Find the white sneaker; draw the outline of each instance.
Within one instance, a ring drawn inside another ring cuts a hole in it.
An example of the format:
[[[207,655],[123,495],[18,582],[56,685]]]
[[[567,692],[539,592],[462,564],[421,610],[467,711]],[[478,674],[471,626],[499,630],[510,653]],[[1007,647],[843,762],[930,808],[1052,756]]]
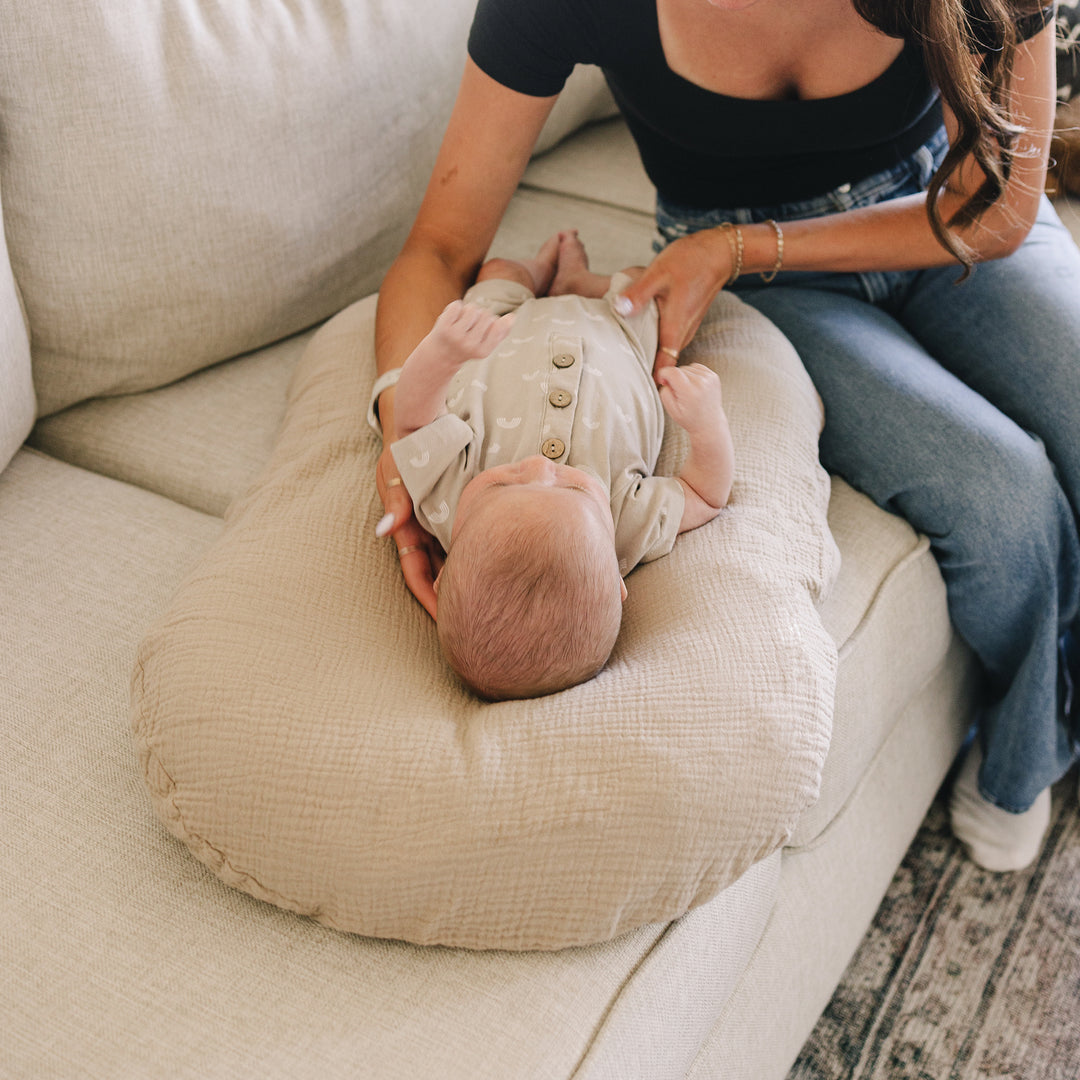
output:
[[[1009,813],[983,798],[978,789],[977,778],[984,757],[977,739],[969,750],[954,783],[950,798],[950,814],[953,833],[965,846],[971,860],[985,869],[997,872],[1019,870],[1031,864],[1039,854],[1050,821],[1051,795],[1049,788],[1042,791],[1030,808],[1022,813]]]

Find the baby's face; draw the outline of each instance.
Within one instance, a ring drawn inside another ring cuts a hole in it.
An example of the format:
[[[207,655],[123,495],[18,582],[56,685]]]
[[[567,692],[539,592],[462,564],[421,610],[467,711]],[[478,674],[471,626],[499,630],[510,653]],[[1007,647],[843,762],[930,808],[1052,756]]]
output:
[[[548,516],[571,517],[580,516],[614,542],[614,528],[608,493],[596,478],[581,470],[553,462],[538,454],[519,461],[486,469],[471,480],[460,495],[452,531],[452,543],[467,522],[479,520],[490,513],[502,515],[525,509]]]

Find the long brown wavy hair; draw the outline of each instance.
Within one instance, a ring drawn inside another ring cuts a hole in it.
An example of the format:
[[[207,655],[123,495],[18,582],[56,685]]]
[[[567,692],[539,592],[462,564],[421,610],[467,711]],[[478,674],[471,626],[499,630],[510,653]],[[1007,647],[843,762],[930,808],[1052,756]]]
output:
[[[965,266],[965,277],[975,260],[972,252],[952,230],[972,224],[1001,196],[1009,179],[1018,135],[1024,130],[1014,122],[1009,101],[1010,80],[1017,46],[1016,19],[1039,11],[1049,0],[852,0],[861,17],[888,36],[914,41],[921,46],[928,74],[956,118],[959,132],[928,186],[927,208],[930,224],[939,242]],[[942,218],[938,199],[950,177],[969,154],[986,175],[983,183],[945,223]],[[973,54],[983,55],[978,67],[970,61]]]

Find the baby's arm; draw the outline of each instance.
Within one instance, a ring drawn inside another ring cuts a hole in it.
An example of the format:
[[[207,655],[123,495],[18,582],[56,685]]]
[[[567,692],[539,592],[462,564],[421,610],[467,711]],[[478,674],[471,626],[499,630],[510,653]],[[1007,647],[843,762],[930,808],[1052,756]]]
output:
[[[431,423],[445,411],[445,397],[451,379],[467,360],[488,356],[505,337],[509,330],[514,315],[497,316],[483,308],[458,300],[450,303],[439,316],[432,329],[421,341],[405,361],[397,385],[394,402],[395,437],[399,439]]]
[[[704,365],[695,363],[684,367],[669,366],[657,374],[662,402],[669,415],[687,431],[690,442],[689,453],[678,478],[686,496],[679,532],[689,531],[711,520],[727,502],[732,484],[734,457],[734,450],[726,414],[723,408],[720,380],[716,373]]]

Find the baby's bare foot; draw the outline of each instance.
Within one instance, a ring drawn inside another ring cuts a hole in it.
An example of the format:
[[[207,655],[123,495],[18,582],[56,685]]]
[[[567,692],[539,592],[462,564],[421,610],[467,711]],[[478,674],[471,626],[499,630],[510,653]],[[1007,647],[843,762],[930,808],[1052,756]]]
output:
[[[557,233],[547,239],[541,247],[535,259],[525,261],[533,276],[535,284],[534,291],[536,296],[546,295],[549,291],[553,279],[557,269],[562,233]]]
[[[494,257],[484,263],[477,275],[477,282],[494,279],[507,280],[521,284],[530,289],[536,297],[547,295],[557,265],[561,233],[557,233],[548,239],[533,258],[519,259],[508,259],[504,257]]]
[[[587,253],[575,229],[560,234],[559,256],[556,271],[548,293],[552,296],[574,294],[591,298],[600,298],[605,294],[610,284],[610,277],[592,272],[589,268]]]
[[[541,247],[536,256],[530,259],[519,260],[520,265],[531,280],[534,296],[542,296],[547,295],[556,269],[559,253],[559,246],[561,234],[557,233],[548,239]]]
[[[549,295],[562,295],[580,292],[583,278],[590,273],[587,254],[576,230],[564,230],[558,234],[557,263],[549,290]]]

